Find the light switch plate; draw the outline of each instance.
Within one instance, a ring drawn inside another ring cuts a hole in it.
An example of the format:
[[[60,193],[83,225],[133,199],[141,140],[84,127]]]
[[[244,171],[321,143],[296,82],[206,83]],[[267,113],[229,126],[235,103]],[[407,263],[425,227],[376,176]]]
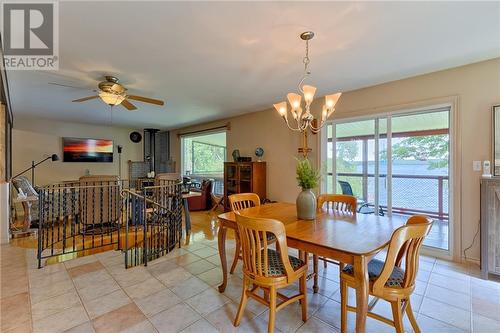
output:
[[[473,161],[473,171],[481,171],[482,169],[482,165],[481,161]]]

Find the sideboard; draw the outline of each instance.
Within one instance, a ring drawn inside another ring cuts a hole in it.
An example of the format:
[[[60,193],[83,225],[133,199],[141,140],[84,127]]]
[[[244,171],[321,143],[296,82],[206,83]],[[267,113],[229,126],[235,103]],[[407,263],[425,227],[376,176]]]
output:
[[[481,181],[481,237],[481,274],[482,278],[487,279],[489,274],[494,274],[500,276],[500,177],[494,177],[492,178],[483,178]]]

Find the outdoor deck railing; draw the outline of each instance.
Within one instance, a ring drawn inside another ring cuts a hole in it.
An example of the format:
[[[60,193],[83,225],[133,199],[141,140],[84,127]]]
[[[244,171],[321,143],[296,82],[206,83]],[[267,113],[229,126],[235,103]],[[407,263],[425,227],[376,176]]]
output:
[[[446,199],[448,196],[448,183],[449,177],[444,175],[421,175],[399,174],[392,174],[393,186],[393,202],[392,212],[406,215],[419,214],[424,214],[440,220],[448,220],[449,217]],[[345,180],[351,183],[354,191],[354,195],[358,196],[371,205],[375,203],[370,199],[368,194],[370,182],[374,182],[375,176],[373,173],[337,173],[337,180]],[[356,193],[353,186],[355,182],[361,185],[362,193]],[[380,184],[386,184],[387,174],[379,174],[380,180]],[[388,210],[384,199],[379,199],[380,205],[384,211]],[[407,205],[402,203],[403,200],[410,204]],[[401,190],[399,190],[398,183],[400,183]],[[332,176],[332,172],[327,175]]]

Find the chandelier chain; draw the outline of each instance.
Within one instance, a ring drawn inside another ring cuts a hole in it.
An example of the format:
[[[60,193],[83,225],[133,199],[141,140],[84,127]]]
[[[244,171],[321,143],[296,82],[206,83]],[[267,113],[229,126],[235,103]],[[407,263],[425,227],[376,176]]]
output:
[[[306,40],[306,53],[304,59],[303,57],[304,69],[305,74],[310,74],[310,72],[308,70],[308,66],[310,62],[309,53],[309,40]]]

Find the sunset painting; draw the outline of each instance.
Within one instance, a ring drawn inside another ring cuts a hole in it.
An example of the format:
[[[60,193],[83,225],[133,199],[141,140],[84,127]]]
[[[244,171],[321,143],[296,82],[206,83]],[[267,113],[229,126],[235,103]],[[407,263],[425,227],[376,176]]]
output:
[[[63,138],[63,150],[64,162],[113,162],[113,140],[97,139],[67,138]]]

